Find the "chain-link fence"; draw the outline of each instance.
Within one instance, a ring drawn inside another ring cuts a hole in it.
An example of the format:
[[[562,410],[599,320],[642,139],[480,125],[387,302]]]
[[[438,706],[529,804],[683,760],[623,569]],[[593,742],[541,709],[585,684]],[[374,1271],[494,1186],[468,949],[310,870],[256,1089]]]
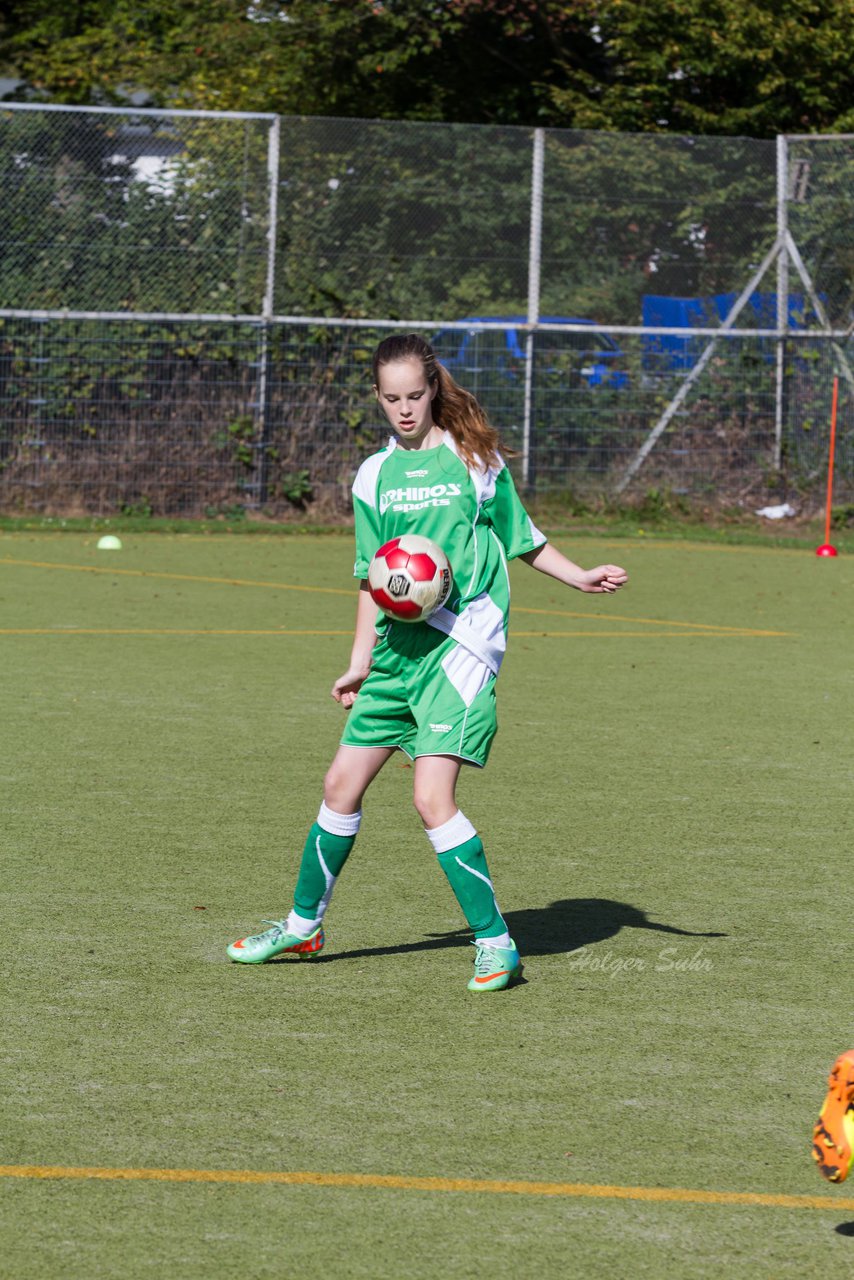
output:
[[[478,394],[517,455],[513,464],[527,488],[590,495],[662,489],[722,503],[751,504],[770,494],[818,494],[826,460],[832,377],[841,376],[836,493],[854,501],[854,396],[852,392],[854,289],[854,138],[748,140],[202,113],[4,106],[0,108],[3,215],[0,225],[0,505],[13,510],[185,513],[256,508],[278,515],[316,500],[344,507],[354,467],[386,436],[369,387],[369,354],[376,341],[401,325],[425,332],[456,379]]]

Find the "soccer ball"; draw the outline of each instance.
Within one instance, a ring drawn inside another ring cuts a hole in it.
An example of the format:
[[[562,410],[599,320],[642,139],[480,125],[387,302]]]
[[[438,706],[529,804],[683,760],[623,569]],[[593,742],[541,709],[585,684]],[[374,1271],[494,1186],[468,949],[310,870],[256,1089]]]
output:
[[[450,594],[452,578],[449,562],[440,547],[428,538],[414,534],[405,534],[386,543],[376,552],[369,567],[368,582],[370,593],[374,601],[387,616],[397,621],[412,623],[426,619],[442,606]]]

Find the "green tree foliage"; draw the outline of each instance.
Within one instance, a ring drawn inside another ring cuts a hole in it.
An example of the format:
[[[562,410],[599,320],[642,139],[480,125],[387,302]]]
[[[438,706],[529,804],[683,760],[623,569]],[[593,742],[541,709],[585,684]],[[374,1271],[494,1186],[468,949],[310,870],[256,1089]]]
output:
[[[264,291],[268,208],[266,123],[252,120],[167,119],[80,112],[27,112],[9,112],[0,122],[0,165],[5,176],[4,229],[5,252],[0,257],[0,295],[9,306],[58,307],[71,304],[80,309],[159,311],[185,310],[257,314]],[[162,167],[147,180],[136,173],[132,161],[142,153],[159,155]]]
[[[288,122],[283,132],[279,210],[279,276],[275,303],[279,311],[407,318],[420,315],[471,314],[484,306],[514,310],[526,293],[530,200],[530,138],[526,131],[412,123],[403,128],[386,121],[360,123],[315,119]]]
[[[37,95],[64,102],[124,101],[130,89],[144,90],[159,105],[371,118],[546,125],[571,128],[770,136],[778,132],[854,130],[854,9],[847,0],[572,0],[239,0],[82,0],[59,7],[54,0],[9,0],[0,19],[0,66],[24,79]]]
[[[854,10],[848,0],[713,0],[591,0],[586,5],[602,58],[595,67],[580,66],[562,52],[563,82],[550,92],[550,102],[579,128],[769,136],[773,134],[854,130],[854,64],[850,55],[854,42]]]

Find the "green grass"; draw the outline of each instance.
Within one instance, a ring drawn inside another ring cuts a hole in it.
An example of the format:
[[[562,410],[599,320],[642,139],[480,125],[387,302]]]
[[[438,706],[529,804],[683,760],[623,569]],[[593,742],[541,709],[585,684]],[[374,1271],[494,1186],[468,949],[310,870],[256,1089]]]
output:
[[[502,995],[469,996],[470,955],[458,911],[411,808],[411,772],[395,757],[370,793],[358,846],[335,894],[326,953],[314,964],[228,965],[224,944],[288,908],[298,855],[342,721],[327,691],[349,655],[347,634],[301,635],[290,631],[349,632],[354,610],[348,539],[322,536],[242,538],[125,533],[122,553],[97,553],[94,533],[0,535],[5,905],[3,1164],[325,1172],[525,1180],[846,1198],[817,1177],[808,1144],[831,1059],[854,1042],[847,891],[851,876],[850,643],[854,573],[848,558],[821,562],[805,550],[666,542],[661,538],[557,540],[584,564],[615,558],[631,571],[631,586],[612,601],[582,597],[514,565],[514,632],[499,691],[501,730],[487,771],[465,773],[460,804],[483,832],[501,901],[526,959],[526,983]],[[433,1280],[490,1275],[812,1276],[851,1268],[850,1211],[322,1187],[134,1183],[0,1178],[7,1273],[75,1277],[322,1276]],[[314,594],[243,582],[332,588]]]
[[[538,526],[549,533],[571,538],[636,537],[709,542],[720,545],[765,546],[813,550],[825,541],[824,515],[804,514],[777,522],[758,517],[750,511],[693,506],[653,490],[640,502],[622,504],[615,501],[586,505],[563,493],[545,493],[528,500],[528,506]],[[294,512],[292,520],[278,521],[236,509],[228,514],[196,519],[136,514],[65,516],[35,514],[24,516],[0,515],[0,533],[138,534],[148,533],[253,537],[332,536],[352,537],[350,517]],[[831,542],[841,551],[854,551],[854,507],[845,504],[833,507]]]

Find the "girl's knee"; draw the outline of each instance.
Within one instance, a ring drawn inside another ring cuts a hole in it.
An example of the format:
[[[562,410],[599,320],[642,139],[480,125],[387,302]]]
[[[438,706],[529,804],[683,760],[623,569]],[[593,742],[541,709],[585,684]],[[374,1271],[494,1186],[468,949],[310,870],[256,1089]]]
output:
[[[414,806],[425,828],[429,830],[440,826],[452,818],[458,809],[454,798],[443,794],[438,794],[429,787],[415,787],[413,798]]]
[[[324,781],[324,801],[328,807],[336,812],[345,813],[353,812],[360,806],[361,796],[354,795],[352,781],[347,774],[337,763],[333,762],[326,774]]]

